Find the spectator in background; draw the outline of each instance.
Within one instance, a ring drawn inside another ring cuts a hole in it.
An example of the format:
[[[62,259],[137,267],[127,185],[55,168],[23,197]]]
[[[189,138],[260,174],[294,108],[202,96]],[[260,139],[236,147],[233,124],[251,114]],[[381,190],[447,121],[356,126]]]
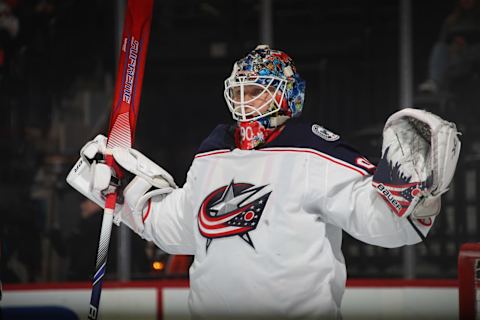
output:
[[[429,62],[429,78],[419,86],[419,91],[430,92],[434,92],[448,90],[451,83],[457,79],[467,77],[479,71],[480,55],[480,7],[479,0],[458,0],[455,8],[451,14],[446,18],[441,29],[439,38],[432,49]]]
[[[64,238],[58,229],[50,231],[50,239],[53,247],[61,257],[68,258],[69,263],[67,274],[67,280],[72,281],[86,281],[91,280],[95,267],[97,248],[102,218],[101,214],[102,210],[97,204],[85,198],[80,204],[80,219],[71,234]],[[109,269],[115,268],[115,256],[116,250],[111,250]],[[109,247],[114,248],[115,238],[113,233]]]
[[[169,276],[177,276],[182,277],[180,276],[188,277],[188,275],[189,269],[193,261],[193,256],[189,255],[171,255],[168,260],[166,267],[166,274]]]
[[[5,192],[0,205],[0,236],[2,244],[2,255],[0,261],[0,266],[3,283],[25,283],[38,281],[41,271],[42,252],[41,247],[41,235],[42,229],[41,222],[39,218],[39,210],[35,206],[34,202],[28,198],[28,193],[17,186],[12,186],[13,192]]]
[[[15,40],[18,34],[19,30],[19,21],[17,17],[13,14],[9,5],[3,1],[0,0],[0,86],[2,86],[5,77],[8,70],[8,65],[13,49]]]
[[[91,280],[95,267],[97,250],[102,220],[103,209],[93,202],[85,198],[80,204],[80,219],[71,234],[63,237],[58,229],[50,232],[50,238],[53,247],[61,257],[68,259],[67,281],[87,281]],[[131,239],[132,255],[131,267],[132,277],[136,278],[148,275],[151,270],[150,262],[147,257],[145,243],[142,239],[136,237]],[[117,247],[116,236],[117,232],[112,232],[112,236],[110,240],[108,271],[108,275],[115,276],[117,261]]]
[[[69,258],[69,266],[68,279],[76,281],[79,280],[90,280],[94,270],[97,246],[102,217],[98,213],[102,211],[100,207],[91,201],[87,200],[83,200],[80,205],[81,209],[81,218],[79,222],[68,240],[68,246],[69,250],[68,254]]]

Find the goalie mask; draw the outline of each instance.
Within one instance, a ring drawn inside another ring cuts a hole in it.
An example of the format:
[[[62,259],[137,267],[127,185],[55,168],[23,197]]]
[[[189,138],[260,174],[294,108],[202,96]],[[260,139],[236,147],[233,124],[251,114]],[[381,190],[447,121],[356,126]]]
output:
[[[238,122],[236,133],[237,146],[243,149],[252,149],[265,142],[271,137],[273,132],[289,118],[300,116],[303,107],[305,83],[298,74],[291,58],[282,51],[273,50],[265,45],[261,45],[234,64],[231,76],[225,80],[224,97],[234,120]]]

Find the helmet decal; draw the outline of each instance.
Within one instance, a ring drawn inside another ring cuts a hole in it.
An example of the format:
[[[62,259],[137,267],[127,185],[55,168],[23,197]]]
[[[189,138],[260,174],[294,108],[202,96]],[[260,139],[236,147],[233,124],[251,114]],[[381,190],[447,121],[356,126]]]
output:
[[[235,62],[232,73],[225,81],[224,97],[233,117],[238,123],[236,136],[237,146],[242,149],[252,149],[266,142],[281,125],[290,118],[300,116],[303,107],[305,87],[305,82],[301,79],[291,58],[284,52],[270,49],[267,45],[259,45],[243,58]]]
[[[257,120],[270,116],[279,116],[296,117],[300,115],[303,107],[305,86],[305,82],[301,79],[291,58],[285,53],[281,51],[271,49],[265,45],[260,45],[244,57],[235,63],[231,76],[225,80],[225,89],[224,93],[226,101],[234,119],[241,122]],[[263,89],[258,96],[248,95],[248,87],[258,86]],[[264,93],[262,103],[252,103],[255,99],[260,97]],[[267,121],[263,120],[263,124],[268,125]]]

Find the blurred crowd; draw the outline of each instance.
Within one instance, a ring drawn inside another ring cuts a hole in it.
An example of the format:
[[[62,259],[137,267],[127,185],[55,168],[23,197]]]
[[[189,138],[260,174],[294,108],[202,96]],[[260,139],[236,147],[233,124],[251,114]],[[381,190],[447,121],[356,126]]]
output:
[[[438,39],[432,49],[429,62],[429,75],[427,80],[419,85],[421,91],[439,92],[440,91],[451,90],[460,82],[464,82],[478,77],[480,72],[480,3],[476,0],[459,0],[456,5],[453,11],[447,16],[442,25]]]
[[[72,89],[72,84],[82,77],[100,76],[114,64],[112,3],[108,1],[0,0],[0,106],[2,113],[0,120],[0,148],[2,155],[0,162],[0,190],[2,197],[0,204],[1,280],[5,283],[23,283],[45,281],[83,281],[91,279],[94,267],[101,220],[100,208],[89,201],[84,201],[65,186],[66,171],[74,160],[62,153],[60,139],[55,127],[59,113],[54,110],[62,97]],[[134,277],[156,277],[169,270],[169,274],[185,276],[186,269],[172,269],[173,260],[160,250],[136,237],[132,237],[132,273]],[[109,257],[108,276],[113,280],[116,276],[116,233],[114,229]],[[104,39],[112,39],[112,44],[105,43]],[[66,206],[70,208],[67,212],[61,212]]]

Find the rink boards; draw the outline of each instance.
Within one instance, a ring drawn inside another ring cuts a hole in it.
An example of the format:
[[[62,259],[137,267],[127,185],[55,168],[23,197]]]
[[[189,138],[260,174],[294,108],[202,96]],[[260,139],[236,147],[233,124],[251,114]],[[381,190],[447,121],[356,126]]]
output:
[[[344,319],[454,319],[458,317],[458,289],[456,280],[349,280],[342,305],[342,312]],[[184,280],[167,280],[161,281],[129,282],[125,283],[113,282],[105,282],[101,298],[101,319],[188,319],[187,299],[188,295],[188,282]],[[46,319],[86,319],[90,295],[90,285],[86,283],[61,283],[59,284],[5,285],[1,306],[4,320],[11,319],[37,319],[41,315]]]

